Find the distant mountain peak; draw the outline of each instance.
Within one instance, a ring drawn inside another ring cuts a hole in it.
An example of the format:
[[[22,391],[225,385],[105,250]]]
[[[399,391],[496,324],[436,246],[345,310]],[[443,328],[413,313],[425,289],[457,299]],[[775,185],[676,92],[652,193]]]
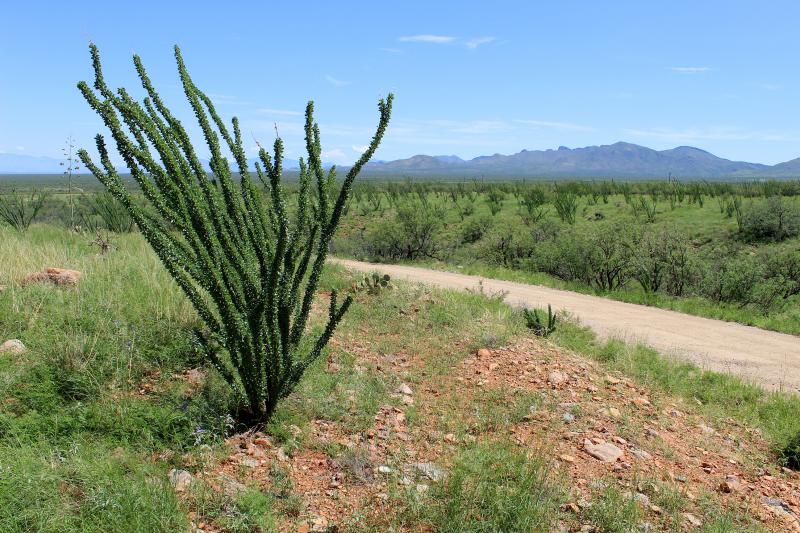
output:
[[[417,155],[410,158],[370,165],[369,171],[378,174],[407,173],[412,172],[421,176],[430,175],[443,175],[515,177],[583,177],[662,178],[670,175],[688,178],[758,177],[794,173],[793,169],[800,167],[800,157],[797,163],[769,166],[720,158],[704,150],[689,146],[682,146],[660,151],[625,141],[619,141],[612,144],[570,149],[561,145],[555,150],[523,150],[511,155],[498,154],[479,156],[467,161],[455,156],[431,156]]]
[[[514,154],[506,155],[497,153],[465,160],[455,155],[436,155],[417,154],[409,158],[390,161],[371,161],[364,172],[375,175],[403,175],[471,177],[485,176],[515,178],[529,177],[564,178],[664,178],[670,175],[681,178],[711,178],[800,177],[800,158],[772,166],[725,159],[698,148],[687,145],[661,151],[623,141],[614,144],[573,148],[560,145],[557,149],[537,150],[522,150]],[[60,174],[63,169],[56,158],[0,153],[0,174]],[[297,168],[297,160],[284,160],[284,169]]]

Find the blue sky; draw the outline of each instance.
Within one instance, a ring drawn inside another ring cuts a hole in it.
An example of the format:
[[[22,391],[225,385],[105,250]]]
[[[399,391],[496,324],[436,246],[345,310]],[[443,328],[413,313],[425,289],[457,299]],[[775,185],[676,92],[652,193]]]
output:
[[[75,82],[92,78],[87,46],[90,39],[100,47],[109,84],[138,89],[130,55],[140,53],[164,99],[189,119],[177,78],[171,48],[177,42],[197,84],[212,96],[223,116],[239,115],[248,137],[271,143],[276,122],[292,158],[302,155],[302,113],[307,99],[315,99],[327,162],[350,163],[368,140],[376,122],[376,99],[390,91],[397,93],[393,120],[377,158],[394,159],[419,154],[454,154],[464,157],[566,146],[576,147],[624,140],[660,149],[683,145],[699,146],[723,157],[771,164],[800,156],[800,74],[797,45],[800,3],[789,1],[710,1],[416,2],[178,2],[141,0],[134,2],[55,2],[43,9],[38,2],[5,2],[0,35],[0,152],[56,156],[70,133],[84,147],[103,126],[78,94]]]

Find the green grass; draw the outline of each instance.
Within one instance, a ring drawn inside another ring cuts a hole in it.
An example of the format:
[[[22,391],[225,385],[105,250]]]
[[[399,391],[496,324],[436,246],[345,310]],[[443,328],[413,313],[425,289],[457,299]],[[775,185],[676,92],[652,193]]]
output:
[[[529,456],[525,450],[505,443],[487,442],[474,445],[460,450],[456,456],[454,464],[446,480],[433,486],[428,497],[409,508],[405,519],[412,523],[423,523],[434,531],[449,532],[506,532],[551,531],[560,517],[559,508],[567,499],[563,486],[553,479],[543,458],[537,455]]]
[[[221,495],[198,483],[187,502],[179,500],[169,486],[167,473],[171,468],[202,469],[195,460],[209,444],[213,453],[226,453],[220,441],[232,428],[228,415],[232,403],[224,384],[212,371],[202,388],[194,390],[179,376],[188,369],[208,370],[188,333],[196,320],[194,312],[138,234],[113,236],[115,250],[104,256],[88,245],[87,237],[37,224],[25,236],[0,227],[0,340],[19,337],[30,349],[22,356],[0,355],[0,531],[186,531],[189,507],[205,520],[232,531],[271,531],[282,517],[295,516],[302,510],[285,473],[274,471],[272,493],[253,487],[235,497]],[[391,395],[402,379],[416,389],[418,379],[445,381],[459,361],[481,346],[500,346],[528,332],[520,315],[497,298],[399,284],[374,296],[359,292],[328,353],[311,367],[295,393],[282,403],[267,430],[290,453],[303,446],[317,446],[306,437],[315,420],[329,420],[356,432],[369,428],[380,406],[400,402]],[[457,450],[448,482],[432,485],[426,495],[405,494],[394,527],[429,527],[446,531],[547,531],[558,522],[566,488],[538,455],[504,442],[479,441]],[[701,401],[700,411],[721,421],[729,417],[761,429],[776,449],[800,429],[800,399],[767,392],[729,376],[701,371],[691,365],[671,361],[646,348],[599,342],[589,331],[562,322],[550,341],[593,358],[663,392]],[[441,426],[462,436],[470,432],[501,434],[543,401],[537,396],[517,391],[487,391],[477,397],[468,424],[450,420],[451,412],[442,408]],[[77,288],[17,285],[24,275],[48,266],[76,268],[85,274]],[[352,280],[338,268],[326,269],[322,287],[348,288]],[[627,510],[610,496],[595,507],[597,522]],[[420,367],[398,367],[394,373],[380,370],[402,357],[416,359]],[[406,410],[410,428],[419,423],[420,403]],[[345,455],[342,449],[330,447],[330,456]]]

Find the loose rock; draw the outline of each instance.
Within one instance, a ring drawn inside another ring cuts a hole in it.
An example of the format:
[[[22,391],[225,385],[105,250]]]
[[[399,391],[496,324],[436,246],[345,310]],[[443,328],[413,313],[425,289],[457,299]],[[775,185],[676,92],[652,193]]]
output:
[[[550,373],[548,377],[548,381],[551,385],[556,386],[566,381],[566,378],[562,372],[556,370]]]
[[[169,477],[170,481],[174,488],[176,492],[183,492],[189,487],[193,480],[192,475],[188,471],[179,469],[172,469],[169,473]]]
[[[22,285],[26,285],[34,283],[49,282],[59,286],[72,286],[77,285],[82,275],[81,271],[49,267],[39,272],[32,273],[22,279]]]
[[[421,473],[427,477],[434,481],[439,481],[445,477],[446,473],[443,469],[433,463],[427,462],[423,462],[419,463],[415,463],[413,466]]]
[[[25,346],[20,340],[16,339],[11,339],[4,342],[0,347],[0,353],[9,353],[12,355],[20,355],[26,352],[28,350]]]
[[[584,448],[587,453],[593,457],[603,462],[615,462],[623,456],[625,452],[613,444],[606,442],[595,444],[588,440],[584,440]]]

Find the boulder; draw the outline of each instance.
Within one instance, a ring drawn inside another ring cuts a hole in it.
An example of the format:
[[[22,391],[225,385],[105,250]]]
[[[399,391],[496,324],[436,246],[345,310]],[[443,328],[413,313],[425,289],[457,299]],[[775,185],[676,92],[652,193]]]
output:
[[[81,271],[74,270],[48,267],[42,271],[29,274],[22,281],[22,285],[27,285],[35,283],[48,282],[58,286],[76,286],[82,275]]]
[[[0,345],[0,353],[8,353],[12,355],[20,355],[26,352],[28,350],[25,346],[20,340],[16,339],[11,339],[6,341]]]

